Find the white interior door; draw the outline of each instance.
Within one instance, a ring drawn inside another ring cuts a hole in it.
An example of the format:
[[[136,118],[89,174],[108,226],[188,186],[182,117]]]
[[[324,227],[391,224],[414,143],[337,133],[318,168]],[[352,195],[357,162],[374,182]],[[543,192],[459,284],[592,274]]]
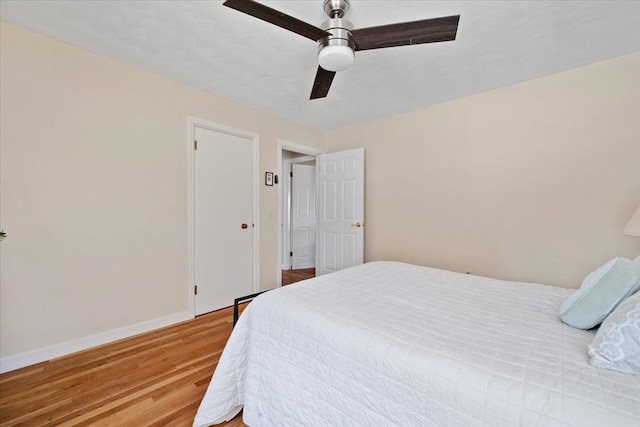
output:
[[[316,172],[318,200],[317,223],[318,229],[316,275],[321,275],[364,263],[364,148],[351,150],[321,155],[316,158]]]
[[[232,305],[234,298],[253,293],[253,241],[254,237],[253,216],[253,141],[246,138],[202,128],[195,128],[196,145],[194,169],[195,205],[194,213],[195,217],[194,237],[195,243],[195,282],[197,289],[195,300],[195,314],[197,315]]]
[[[316,197],[315,166],[294,164],[292,166],[292,195],[291,218],[291,253],[292,269],[298,269],[311,268],[315,267],[316,237]]]

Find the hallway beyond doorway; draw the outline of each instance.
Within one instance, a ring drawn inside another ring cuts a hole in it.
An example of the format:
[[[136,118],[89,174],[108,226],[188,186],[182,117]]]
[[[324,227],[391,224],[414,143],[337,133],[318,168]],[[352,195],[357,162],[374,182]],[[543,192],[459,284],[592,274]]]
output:
[[[282,270],[282,284],[283,286],[311,278],[315,277],[315,268],[311,268],[307,269],[285,270]]]

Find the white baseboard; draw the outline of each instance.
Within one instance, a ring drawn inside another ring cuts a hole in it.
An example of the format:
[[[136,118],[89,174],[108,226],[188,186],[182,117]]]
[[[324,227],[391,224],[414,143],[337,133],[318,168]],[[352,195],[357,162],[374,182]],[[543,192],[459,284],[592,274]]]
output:
[[[3,373],[59,357],[132,336],[188,320],[194,318],[193,313],[185,311],[164,317],[120,328],[94,335],[39,349],[0,359],[0,373]]]

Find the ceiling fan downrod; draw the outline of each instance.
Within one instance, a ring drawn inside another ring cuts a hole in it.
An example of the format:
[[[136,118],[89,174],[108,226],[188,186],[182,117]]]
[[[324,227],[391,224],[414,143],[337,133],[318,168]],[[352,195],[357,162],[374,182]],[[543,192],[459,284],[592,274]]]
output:
[[[343,18],[346,13],[348,12],[350,4],[348,0],[325,0],[323,6],[325,12],[329,17],[330,19],[335,18]]]

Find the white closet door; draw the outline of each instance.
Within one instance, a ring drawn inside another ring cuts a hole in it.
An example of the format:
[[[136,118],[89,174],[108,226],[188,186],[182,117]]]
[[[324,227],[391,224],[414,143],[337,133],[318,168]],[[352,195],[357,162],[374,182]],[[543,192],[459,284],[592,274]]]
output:
[[[195,300],[195,311],[197,315],[233,305],[234,298],[253,293],[253,249],[254,229],[252,221],[253,215],[253,143],[250,139],[202,128],[196,128],[197,149],[195,155],[195,282],[197,289]]]
[[[315,166],[293,164],[292,167],[292,230],[291,237],[292,269],[298,269],[311,268],[315,267],[316,247],[316,197]]]

